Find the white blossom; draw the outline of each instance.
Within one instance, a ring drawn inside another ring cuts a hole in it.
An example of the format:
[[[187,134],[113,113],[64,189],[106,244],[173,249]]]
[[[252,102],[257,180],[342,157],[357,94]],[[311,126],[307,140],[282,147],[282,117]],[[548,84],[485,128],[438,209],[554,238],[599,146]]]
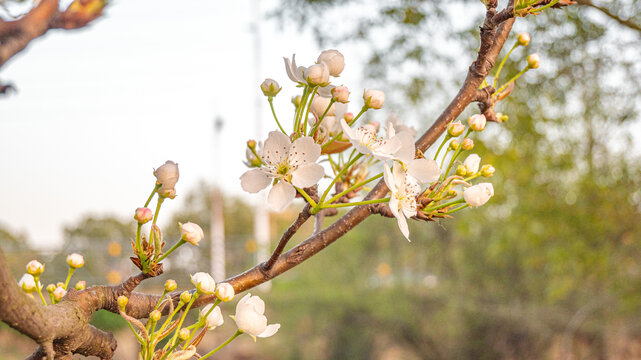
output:
[[[175,189],[175,185],[179,178],[179,173],[178,164],[172,161],[168,160],[162,165],[154,171],[154,175],[157,179],[157,184],[161,184],[161,187],[157,191],[159,195],[163,197],[174,198],[176,194]]]
[[[439,165],[435,160],[422,158],[415,160],[416,148],[413,132],[397,120],[397,124],[388,123],[387,134],[388,138],[397,138],[402,146],[399,149],[394,155],[394,159],[401,161],[408,174],[421,183],[426,183],[436,181],[442,173]],[[404,130],[397,133],[396,126]]]
[[[73,253],[73,254],[68,255],[66,259],[68,264],[70,267],[75,269],[84,266],[84,257],[81,255],[77,253]]]
[[[221,301],[226,302],[230,301],[234,298],[235,294],[235,291],[232,285],[228,283],[219,283],[216,290],[216,295]]]
[[[34,277],[30,274],[24,274],[18,282],[18,284],[25,292],[30,293],[36,291],[36,283]]]
[[[407,222],[407,218],[411,218],[417,214],[417,206],[416,197],[420,194],[421,189],[417,181],[414,177],[408,175],[402,168],[401,163],[395,162],[391,172],[387,163],[384,164],[384,180],[392,194],[389,202],[389,206],[392,213],[397,219],[398,226],[403,235],[409,240],[409,230]]]
[[[286,71],[288,76],[293,82],[305,85],[306,83],[304,75],[306,68],[301,66],[302,67],[297,67],[295,60],[295,55],[293,53],[291,63],[288,58],[282,58],[284,59]]]
[[[480,164],[481,158],[476,154],[470,154],[465,160],[463,165],[464,165],[466,172],[467,176],[472,175],[478,172]]]
[[[468,118],[468,123],[471,129],[475,131],[481,131],[485,128],[486,124],[486,118],[484,115],[480,114],[475,114]]]
[[[373,109],[382,109],[385,99],[385,95],[383,91],[371,89],[364,91],[363,98],[366,106]]]
[[[465,201],[472,207],[476,207],[480,206],[484,204],[494,195],[494,191],[492,183],[479,183],[468,188],[464,190],[463,195]]]
[[[354,146],[358,152],[367,155],[371,155],[380,160],[384,161],[393,159],[396,152],[400,149],[402,144],[398,138],[394,137],[388,138],[386,139],[378,136],[374,128],[370,126],[361,127],[354,129],[350,128],[344,119],[340,119],[340,123],[344,134]]]
[[[264,315],[265,309],[264,301],[258,296],[252,296],[249,293],[238,302],[234,319],[239,329],[240,330],[254,337],[269,337],[275,334],[280,327],[280,324],[273,324],[267,325],[267,319]]]
[[[317,60],[318,63],[323,63],[328,67],[330,76],[338,77],[343,70],[345,65],[344,56],[337,50],[331,49],[333,50],[324,50],[319,56]]]
[[[200,313],[200,317],[205,319],[207,328],[209,330],[213,330],[217,327],[223,325],[224,321],[224,318],[222,314],[221,309],[217,306],[210,312],[211,307],[212,308],[213,304],[209,304],[201,309]]]
[[[216,284],[214,279],[207,273],[203,272],[199,272],[190,276],[192,284],[195,286],[198,292],[206,294],[213,294],[216,289]]]
[[[330,77],[329,69],[326,64],[322,63],[318,64],[315,64],[303,70],[303,74],[304,78],[308,83],[309,85],[316,86],[327,86],[329,83],[329,75]]]
[[[277,131],[272,131],[264,144],[262,158],[263,165],[259,168],[247,171],[240,178],[242,187],[246,192],[255,193],[269,186],[274,179],[278,182],[270,190],[267,201],[274,210],[281,211],[295,198],[296,191],[294,187],[305,188],[315,185],[324,175],[324,168],[316,162],[321,152],[321,147],[310,137],[300,137],[292,143],[289,137]]]

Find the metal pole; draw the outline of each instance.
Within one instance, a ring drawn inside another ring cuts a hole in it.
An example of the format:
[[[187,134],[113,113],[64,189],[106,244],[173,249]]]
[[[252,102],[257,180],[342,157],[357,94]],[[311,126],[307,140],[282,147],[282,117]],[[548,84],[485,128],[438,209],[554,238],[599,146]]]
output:
[[[259,197],[259,202],[255,208],[254,217],[254,237],[257,243],[257,261],[262,262],[268,260],[270,253],[270,231],[269,214],[266,205],[266,192]],[[261,76],[260,59],[262,58],[261,49],[260,27],[261,13],[259,4],[259,0],[254,0],[252,3],[252,9],[253,21],[252,28],[253,32],[254,72],[254,76],[256,87],[261,81]],[[255,91],[255,122],[256,138],[259,139],[263,138],[262,127],[261,106],[264,100],[259,91]],[[262,285],[259,288],[265,291],[271,290],[271,282],[267,282]]]
[[[220,134],[224,123],[222,118],[217,117],[214,122],[214,178],[211,199],[211,234],[210,257],[210,272],[216,281],[221,281],[226,278],[225,269],[225,240],[224,227],[223,206],[224,198],[223,198],[218,179],[219,174],[217,169],[221,167],[220,159],[221,149],[220,143],[221,139]]]

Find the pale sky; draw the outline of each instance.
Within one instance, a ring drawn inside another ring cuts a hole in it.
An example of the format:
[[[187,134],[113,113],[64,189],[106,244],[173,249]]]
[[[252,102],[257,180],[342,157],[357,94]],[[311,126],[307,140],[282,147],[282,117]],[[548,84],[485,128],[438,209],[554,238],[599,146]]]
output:
[[[285,87],[274,101],[281,117],[289,117],[292,108],[290,100],[296,89],[286,76],[282,57],[296,53],[300,65],[311,65],[321,51],[309,35],[292,26],[281,32],[274,20],[260,23],[261,47],[259,76],[255,73],[253,38],[251,29],[253,1],[190,1],[189,6],[166,0],[133,1],[113,1],[103,18],[82,31],[53,31],[31,43],[27,50],[10,61],[0,72],[1,80],[14,82],[19,92],[0,100],[0,222],[11,230],[26,232],[33,243],[51,247],[61,242],[63,224],[74,224],[86,213],[132,216],[136,207],[142,206],[155,181],[151,170],[170,159],[180,164],[181,178],[177,186],[178,194],[185,194],[201,180],[211,182],[214,174],[213,118],[220,115],[226,122],[219,146],[222,152],[218,173],[227,193],[242,194],[238,178],[246,169],[242,164],[246,139],[255,138],[255,98],[263,78],[272,77]],[[340,82],[356,87],[361,73],[352,54],[341,48],[346,57],[346,67]],[[266,101],[262,100],[262,129],[265,136],[273,124]],[[168,212],[182,206],[180,196],[162,207]],[[278,1],[260,1],[261,12],[271,9]]]

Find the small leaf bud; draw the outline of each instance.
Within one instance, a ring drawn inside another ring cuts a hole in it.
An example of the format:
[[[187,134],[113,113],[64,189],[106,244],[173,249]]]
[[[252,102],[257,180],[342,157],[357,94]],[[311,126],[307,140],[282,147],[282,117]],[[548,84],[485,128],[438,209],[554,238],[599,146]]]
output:
[[[293,104],[297,109],[300,105],[301,103],[301,97],[302,96],[298,95],[291,98],[292,105]]]
[[[470,150],[474,147],[474,143],[472,139],[468,138],[465,138],[462,143],[462,145],[461,145],[463,150]]]
[[[117,298],[117,302],[119,307],[122,311],[125,311],[125,308],[128,302],[128,298],[125,296],[122,295]]]

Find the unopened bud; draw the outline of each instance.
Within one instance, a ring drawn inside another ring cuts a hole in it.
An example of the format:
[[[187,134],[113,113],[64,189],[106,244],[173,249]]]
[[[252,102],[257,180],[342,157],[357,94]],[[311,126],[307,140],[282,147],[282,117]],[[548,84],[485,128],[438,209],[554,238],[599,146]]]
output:
[[[264,95],[268,97],[273,97],[277,95],[281,90],[282,89],[276,81],[268,78],[264,80],[260,86],[261,89]]]
[[[171,279],[170,279],[166,281],[164,287],[167,292],[175,291],[177,288],[177,284],[175,280]]]
[[[460,144],[458,140],[455,139],[451,141],[449,145],[449,148],[453,150],[457,150],[458,149]]]
[[[304,76],[309,85],[316,86],[326,86],[329,82],[329,77],[330,75],[328,66],[323,63],[315,64],[307,68],[304,72]]]
[[[160,311],[158,310],[154,310],[150,313],[149,318],[149,320],[153,322],[158,322],[160,319],[162,315]]]
[[[468,123],[471,129],[475,131],[480,131],[484,130],[487,121],[486,120],[485,116],[481,114],[475,114],[468,118]]]
[[[345,86],[337,86],[331,90],[332,97],[336,102],[343,103],[348,103],[348,101],[350,93],[347,87]]]
[[[57,287],[53,292],[53,297],[56,302],[58,302],[62,300],[67,293],[67,291],[62,287]]]
[[[468,138],[465,138],[462,143],[462,145],[461,145],[463,150],[470,150],[474,147],[474,143],[472,139]]]
[[[28,263],[26,267],[27,273],[33,275],[33,276],[37,276],[41,275],[44,271],[44,265],[38,261],[37,260],[33,260]]]
[[[184,224],[179,223],[179,227],[181,235],[181,240],[185,241],[191,244],[196,245],[204,238],[204,233],[201,227],[193,222],[188,222]]]
[[[228,283],[219,283],[217,286],[216,291],[216,295],[221,301],[226,302],[230,301],[234,298],[235,294],[235,291],[232,285]]]
[[[144,207],[140,208],[137,208],[135,212],[134,218],[139,224],[143,224],[148,222],[153,219],[153,214],[151,210],[151,209]]]
[[[528,67],[534,69],[538,68],[540,64],[540,59],[539,55],[535,53],[528,56],[527,59]]]
[[[156,253],[160,253],[162,249],[162,233],[158,225],[154,224],[153,224],[151,228],[151,233],[153,237],[154,245],[154,246]]]
[[[79,291],[84,290],[86,287],[86,282],[84,281],[78,281],[75,286],[75,289]]]
[[[56,287],[62,287],[64,288],[65,286],[63,282],[57,282],[56,285]]]
[[[157,192],[160,197],[164,197],[172,199],[176,197],[175,185],[179,179],[179,171],[178,164],[172,161],[168,160],[162,165],[154,171],[154,175],[157,179],[156,183],[161,185]]]
[[[20,280],[19,280],[18,284],[26,293],[30,293],[36,290],[36,286],[37,286],[36,282],[33,276],[29,274],[24,274]]]
[[[186,329],[188,328],[182,328],[178,333],[178,338],[180,341],[184,341],[188,339],[190,336],[190,330]]]
[[[338,77],[343,70],[345,65],[344,58],[343,54],[337,50],[331,49],[333,50],[324,50],[319,56],[316,63],[323,63],[327,66],[330,76]]]
[[[84,258],[81,254],[74,253],[67,256],[67,262],[70,267],[75,269],[80,268],[84,266]]]
[[[521,32],[523,33],[519,33],[517,39],[517,43],[522,46],[528,46],[529,43],[531,39],[530,35],[526,32]]]
[[[56,289],[56,285],[54,284],[50,284],[48,285],[47,285],[46,289],[48,293],[52,294],[55,290]]]
[[[451,189],[447,191],[447,196],[450,197],[454,197],[458,196],[458,192],[455,190]]]
[[[377,90],[366,90],[363,95],[364,102],[366,107],[374,109],[382,109],[385,99],[385,95],[383,91]]]
[[[292,105],[293,104],[297,109],[300,106],[301,102],[301,97],[302,96],[298,95],[291,98]]]
[[[126,296],[122,295],[117,298],[117,302],[119,307],[123,312],[128,302],[128,298]]]
[[[349,124],[354,118],[354,114],[350,112],[346,113],[345,112],[344,117],[345,121]]]
[[[481,166],[481,175],[484,177],[490,177],[494,174],[495,170],[495,169],[492,165],[488,164]]]
[[[455,174],[459,176],[465,176],[467,172],[466,167],[462,165],[458,165],[456,169],[456,173]]]
[[[448,134],[452,137],[457,137],[461,135],[465,130],[465,125],[464,125],[458,120],[449,124],[447,130]]]
[[[192,295],[187,291],[184,291],[180,296],[180,301],[184,303],[188,303],[191,299]]]
[[[247,141],[247,147],[251,149],[255,149],[255,148],[257,144],[255,140],[253,140],[251,139]]]

